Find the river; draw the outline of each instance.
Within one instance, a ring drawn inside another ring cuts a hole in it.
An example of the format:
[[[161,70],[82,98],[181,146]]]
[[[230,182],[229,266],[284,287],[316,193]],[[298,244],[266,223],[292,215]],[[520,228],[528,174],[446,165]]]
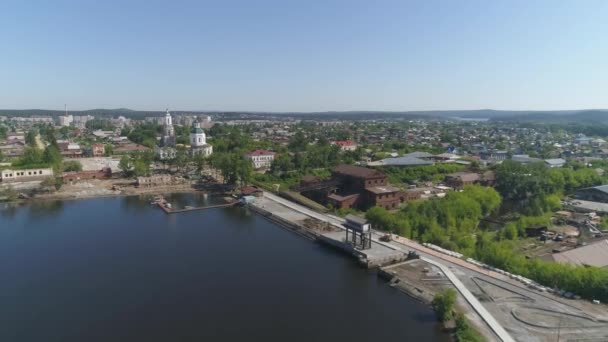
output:
[[[377,278],[374,272],[362,269],[344,255],[291,233],[242,208],[213,209],[169,215],[150,205],[147,198],[123,197],[67,201],[35,202],[27,205],[0,209],[0,341],[324,341],[449,341],[448,336],[440,331],[432,311],[426,306],[393,289]],[[175,205],[209,203],[209,198],[184,194],[170,198]]]

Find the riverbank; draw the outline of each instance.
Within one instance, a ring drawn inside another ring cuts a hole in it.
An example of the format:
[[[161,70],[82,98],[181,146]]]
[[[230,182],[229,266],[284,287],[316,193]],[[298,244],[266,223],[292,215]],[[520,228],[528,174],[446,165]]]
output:
[[[191,183],[175,184],[171,185],[148,187],[139,187],[135,186],[133,181],[122,179],[92,179],[71,184],[64,184],[60,189],[53,192],[35,192],[30,197],[18,199],[16,202],[24,203],[28,201],[61,200],[85,199],[111,197],[128,196],[149,195],[165,193],[205,193],[215,195],[228,195],[226,188],[220,184],[211,183],[203,185]]]

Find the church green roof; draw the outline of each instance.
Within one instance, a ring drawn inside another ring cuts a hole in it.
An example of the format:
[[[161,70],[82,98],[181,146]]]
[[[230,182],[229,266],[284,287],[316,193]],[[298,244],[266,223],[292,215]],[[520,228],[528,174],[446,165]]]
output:
[[[199,128],[192,128],[191,133],[194,134],[202,134],[204,133],[203,129]]]

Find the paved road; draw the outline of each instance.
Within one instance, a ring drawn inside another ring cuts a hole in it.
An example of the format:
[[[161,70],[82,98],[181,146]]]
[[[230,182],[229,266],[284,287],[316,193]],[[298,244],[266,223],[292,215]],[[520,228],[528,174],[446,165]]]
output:
[[[504,342],[510,342],[514,340],[466,287],[453,273],[447,266],[435,259],[438,258],[442,259],[449,256],[434,251],[405,238],[400,238],[399,243],[409,248],[412,248],[424,253],[434,256],[435,258],[421,257],[426,261],[439,267],[471,306],[488,325],[497,336]],[[274,201],[308,216],[312,217],[324,222],[327,222],[340,228],[345,229],[342,225],[343,219],[330,215],[321,214],[268,192],[264,192],[264,197]],[[394,244],[383,242],[376,238],[372,237],[373,241],[392,249],[406,253],[409,251]],[[464,261],[457,258],[450,257],[455,260],[448,260],[461,267],[467,267],[469,264]],[[374,232],[374,236],[380,233]],[[482,273],[487,275],[487,271]]]

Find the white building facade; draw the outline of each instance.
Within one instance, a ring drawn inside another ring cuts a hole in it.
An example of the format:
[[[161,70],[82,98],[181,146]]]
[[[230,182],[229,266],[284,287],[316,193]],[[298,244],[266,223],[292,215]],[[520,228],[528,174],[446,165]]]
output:
[[[262,169],[269,168],[274,160],[276,153],[271,151],[263,150],[256,150],[246,154],[245,157],[246,159],[251,160],[254,169]]]
[[[195,121],[192,126],[192,129],[190,135],[190,139],[191,151],[192,155],[198,155],[202,154],[204,156],[209,156],[213,153],[213,149],[211,145],[207,144],[206,140],[206,136],[199,122]]]
[[[0,172],[0,182],[5,183],[25,182],[42,180],[49,177],[53,177],[53,170],[49,168],[42,168],[40,169],[29,169],[17,170],[5,169]]]

